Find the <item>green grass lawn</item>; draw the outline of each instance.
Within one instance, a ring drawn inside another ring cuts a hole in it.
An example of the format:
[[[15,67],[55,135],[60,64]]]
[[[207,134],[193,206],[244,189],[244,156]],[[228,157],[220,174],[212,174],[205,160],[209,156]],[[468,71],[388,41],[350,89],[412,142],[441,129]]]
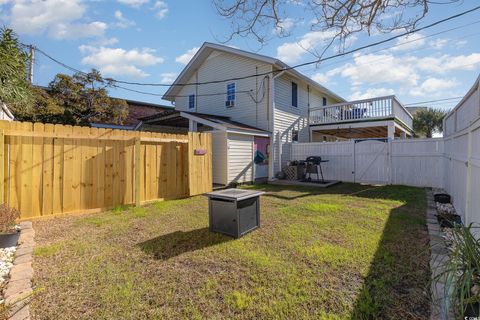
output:
[[[429,315],[429,254],[425,218],[426,202],[424,189],[396,186],[377,187],[342,184],[328,189],[263,185],[247,187],[268,191],[262,198],[261,228],[237,240],[208,232],[207,199],[201,196],[186,199],[160,202],[139,208],[119,208],[99,214],[53,218],[34,222],[37,245],[34,254],[34,284],[37,288],[31,309],[35,319],[218,319],[229,318],[250,319],[254,318],[297,319],[426,319]]]

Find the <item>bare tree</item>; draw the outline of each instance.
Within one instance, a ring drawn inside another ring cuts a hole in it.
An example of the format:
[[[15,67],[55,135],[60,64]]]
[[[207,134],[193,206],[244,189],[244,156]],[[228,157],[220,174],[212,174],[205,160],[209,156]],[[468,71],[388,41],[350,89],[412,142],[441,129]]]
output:
[[[231,24],[231,30],[222,41],[227,42],[237,36],[244,37],[253,37],[260,45],[264,45],[275,36],[290,36],[289,29],[285,26],[291,27],[301,23],[309,23],[311,31],[328,31],[331,36],[325,47],[327,48],[337,40],[339,51],[343,50],[347,39],[354,34],[363,31],[369,34],[376,33],[388,33],[400,29],[411,30],[426,16],[432,5],[451,4],[462,0],[213,0],[216,9],[220,15],[228,19]],[[319,52],[310,48],[304,48],[318,57],[322,55],[326,49]],[[272,33],[272,29],[278,31]],[[304,20],[309,17],[309,21]]]

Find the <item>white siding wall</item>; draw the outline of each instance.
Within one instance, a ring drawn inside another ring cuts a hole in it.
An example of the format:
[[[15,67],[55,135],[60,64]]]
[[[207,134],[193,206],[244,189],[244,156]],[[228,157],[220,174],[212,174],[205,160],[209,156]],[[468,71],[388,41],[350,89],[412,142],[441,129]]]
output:
[[[227,175],[228,169],[227,162],[228,164],[227,147],[227,133],[223,131],[212,131],[212,169],[213,183],[218,184],[227,185]]]
[[[246,182],[251,182],[253,175],[253,136],[248,135],[234,134],[228,133],[228,183],[235,182],[241,183]]]
[[[266,79],[262,87],[262,81],[265,76],[260,76],[256,78],[249,78],[236,81],[236,99],[234,107],[225,107],[227,83],[210,84],[197,86],[186,86],[180,91],[179,96],[187,96],[191,94],[196,94],[196,108],[190,111],[196,112],[230,117],[233,120],[265,130],[269,130],[268,125],[268,91],[269,85]],[[188,83],[199,82],[206,82],[215,80],[246,76],[254,74],[258,72],[259,74],[271,71],[271,65],[259,62],[255,60],[227,53],[213,52],[207,60],[202,64]],[[175,101],[175,108],[178,110],[184,110],[188,111],[188,97],[177,97]],[[253,95],[258,92],[258,102],[263,95],[263,90],[265,90],[265,94],[262,101],[257,103],[253,100],[248,93],[241,93],[241,91],[251,91]],[[214,94],[214,93],[226,93],[220,95],[201,96],[207,94]]]
[[[322,105],[322,98],[326,96],[328,105],[338,102],[331,97],[321,92],[301,81],[289,75],[284,75],[279,77],[275,81],[275,100],[274,137],[274,171],[275,173],[281,170],[279,163],[279,153],[289,152],[289,145],[283,145],[284,143],[292,141],[292,131],[295,130],[299,131],[298,142],[309,142],[308,114],[309,106],[313,107]],[[298,87],[298,107],[292,107],[292,82],[296,83]],[[282,149],[280,152],[278,142],[279,138],[282,143]],[[282,159],[282,166],[285,165],[286,160]]]

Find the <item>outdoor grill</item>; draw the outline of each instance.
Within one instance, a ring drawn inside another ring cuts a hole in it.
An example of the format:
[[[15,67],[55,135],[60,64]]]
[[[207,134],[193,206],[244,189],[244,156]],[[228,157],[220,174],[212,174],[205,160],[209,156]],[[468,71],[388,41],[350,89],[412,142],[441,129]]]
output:
[[[253,191],[237,189],[226,189],[205,194],[209,199],[209,227],[210,231],[226,234],[236,238],[240,237],[247,233],[256,229],[260,226],[260,203],[259,196],[265,192],[257,191]]]
[[[305,180],[310,182],[311,181],[318,181],[322,183],[326,183],[325,182],[322,169],[321,164],[322,163],[328,162],[330,160],[322,160],[321,156],[310,156],[306,158],[305,163],[306,165]],[[317,175],[315,180],[311,178],[312,173],[313,174]],[[318,178],[321,177],[321,179]]]

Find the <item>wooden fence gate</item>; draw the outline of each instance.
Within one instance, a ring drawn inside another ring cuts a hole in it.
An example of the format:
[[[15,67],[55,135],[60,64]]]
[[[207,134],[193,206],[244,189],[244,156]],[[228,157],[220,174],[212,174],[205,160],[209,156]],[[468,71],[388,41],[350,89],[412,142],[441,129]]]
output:
[[[22,218],[64,213],[98,211],[124,204],[139,204],[154,200],[179,198],[211,191],[212,186],[211,137],[209,133],[191,133],[187,135],[155,133],[35,123],[0,121],[0,202],[20,210]],[[205,152],[194,152],[201,149]]]

